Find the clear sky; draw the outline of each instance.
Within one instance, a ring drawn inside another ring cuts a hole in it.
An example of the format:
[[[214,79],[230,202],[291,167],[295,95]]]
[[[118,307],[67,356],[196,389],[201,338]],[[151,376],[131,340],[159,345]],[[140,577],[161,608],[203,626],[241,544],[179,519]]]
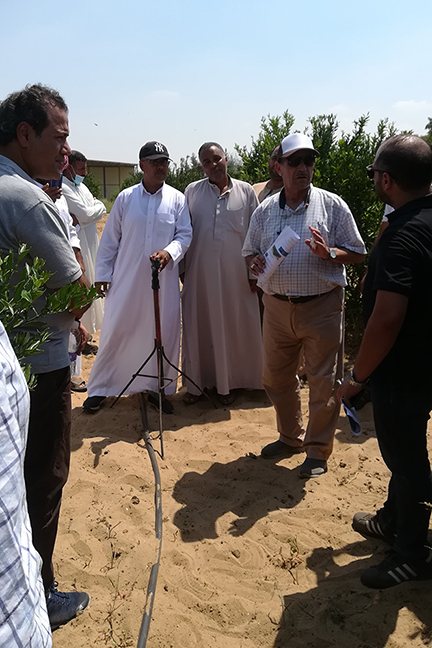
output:
[[[363,0],[334,0],[301,2],[288,0],[153,0],[76,0],[66,3],[43,0],[0,0],[2,59],[0,79],[0,98],[32,82],[43,82],[59,90],[70,107],[70,145],[94,159],[136,162],[138,149],[146,140],[157,139],[166,144],[174,160],[194,152],[204,140],[217,140],[230,151],[235,143],[250,145],[251,137],[257,135],[262,115],[280,115],[287,108],[296,118],[295,129],[303,130],[310,116],[334,112],[342,128],[349,131],[355,118],[369,112],[371,129],[380,118],[390,118],[399,129],[411,129],[421,135],[432,111],[432,39],[430,34],[432,7],[430,0]]]

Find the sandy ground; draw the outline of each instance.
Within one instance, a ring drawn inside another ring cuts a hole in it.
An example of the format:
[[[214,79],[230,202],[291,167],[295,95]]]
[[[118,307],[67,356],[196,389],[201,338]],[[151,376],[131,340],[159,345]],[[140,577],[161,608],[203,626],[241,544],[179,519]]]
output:
[[[275,462],[257,459],[261,446],[275,438],[275,414],[262,392],[240,392],[234,407],[216,409],[206,402],[187,407],[181,403],[181,393],[174,396],[175,414],[164,417],[165,461],[159,460],[163,495],[163,542],[161,563],[148,648],[270,648],[325,647],[372,648],[432,645],[432,610],[429,583],[409,584],[383,592],[369,591],[359,583],[359,571],[384,556],[386,547],[377,541],[366,541],[351,530],[351,516],[358,510],[370,511],[384,499],[388,475],[379,455],[368,404],[361,412],[363,435],[352,437],[345,416],[340,418],[328,475],[306,482],[297,475],[302,456]],[[157,547],[154,535],[154,481],[148,454],[141,439],[138,397],[123,398],[112,410],[108,405],[95,415],[85,415],[80,407],[86,395],[73,395],[73,452],[70,478],[65,493],[55,560],[57,577],[63,587],[83,588],[91,594],[91,605],[80,618],[54,633],[54,647],[136,646],[144,606],[147,583]],[[150,409],[150,424],[156,430],[157,413]],[[301,390],[306,407],[308,389]],[[92,360],[85,360],[86,374]]]
[[[215,409],[205,401],[188,408],[181,403],[181,392],[174,397],[175,415],[164,417],[165,461],[159,460],[163,500],[163,539],[161,564],[147,648],[399,648],[432,646],[432,611],[430,583],[407,584],[382,592],[368,590],[359,583],[360,571],[385,556],[386,546],[377,541],[363,539],[351,529],[352,514],[360,510],[371,511],[384,500],[388,476],[377,447],[370,404],[360,411],[363,434],[353,438],[345,417],[341,414],[328,473],[319,479],[304,481],[297,476],[302,455],[274,463],[256,458],[263,444],[276,439],[274,410],[261,392],[240,392],[234,407]],[[91,594],[91,605],[80,618],[54,633],[54,648],[136,647],[146,596],[147,585],[157,549],[154,533],[154,476],[142,438],[138,397],[123,398],[112,410],[108,405],[95,415],[85,415],[80,407],[86,395],[73,394],[73,450],[71,472],[65,492],[55,559],[56,573],[62,587],[84,589]],[[150,427],[157,430],[158,414],[150,408]],[[88,357],[84,360],[85,378],[93,361]],[[305,412],[309,390],[301,390]]]

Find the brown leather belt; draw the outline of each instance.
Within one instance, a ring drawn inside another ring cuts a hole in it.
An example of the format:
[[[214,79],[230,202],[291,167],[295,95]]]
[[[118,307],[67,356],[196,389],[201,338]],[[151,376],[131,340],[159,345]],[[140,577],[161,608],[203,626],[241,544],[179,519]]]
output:
[[[321,293],[321,294],[305,296],[291,297],[286,295],[274,294],[272,296],[280,300],[286,301],[293,304],[298,304],[305,303],[316,298],[321,296],[326,293]]]

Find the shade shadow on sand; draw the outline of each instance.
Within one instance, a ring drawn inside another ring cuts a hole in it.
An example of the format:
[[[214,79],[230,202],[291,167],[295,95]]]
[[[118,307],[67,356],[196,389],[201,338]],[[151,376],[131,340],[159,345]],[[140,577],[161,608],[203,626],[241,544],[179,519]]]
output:
[[[371,438],[376,438],[375,429],[373,419],[373,411],[371,403],[368,403],[357,413],[361,424],[361,433],[357,436],[352,434],[350,426],[347,418],[341,408],[341,414],[339,417],[336,430],[335,439],[343,444],[356,444],[356,445],[364,443]]]
[[[283,611],[274,648],[327,648],[331,647],[346,648],[375,648],[432,645],[432,614],[430,582],[407,583],[395,588],[381,591],[368,589],[361,584],[359,578],[361,571],[383,559],[385,555],[385,546],[381,543],[366,540],[349,544],[335,551],[332,547],[320,547],[313,550],[307,561],[307,566],[317,574],[318,586],[305,592],[283,596]],[[392,642],[389,638],[395,630],[399,614],[404,607],[409,610],[417,617],[418,623],[411,623],[406,641]],[[343,555],[355,556],[355,560],[344,566],[336,565],[335,558]],[[374,550],[374,556],[369,556]]]
[[[174,514],[173,522],[181,532],[182,541],[193,542],[205,539],[217,538],[216,521],[229,511],[239,517],[232,523],[229,533],[234,536],[241,536],[254,526],[258,520],[266,516],[272,511],[291,508],[297,505],[305,495],[304,482],[299,479],[298,471],[255,457],[245,456],[227,463],[214,463],[205,473],[191,472],[185,473],[174,485],[173,498],[184,506]]]
[[[91,441],[90,447],[94,455],[94,468],[98,465],[102,453],[111,445],[119,442],[136,443],[142,439],[142,425],[140,415],[139,395],[132,395],[127,397],[123,397],[114,405],[115,398],[107,398],[100,410],[92,415],[84,412],[81,406],[74,406],[72,413],[72,451],[78,450],[82,445],[83,439],[97,437],[97,440]],[[181,392],[170,398],[175,410],[173,415],[163,415],[164,434],[166,439],[171,432],[184,428],[185,430],[192,425],[208,425],[230,420],[232,410],[239,409],[243,410],[269,406],[270,403],[263,392],[255,391],[238,390],[236,402],[230,407],[218,405],[215,398],[211,400],[203,397],[199,402],[192,406],[183,405],[182,398],[185,393]],[[148,419],[151,432],[158,433],[159,429],[159,420],[158,409],[148,404]]]

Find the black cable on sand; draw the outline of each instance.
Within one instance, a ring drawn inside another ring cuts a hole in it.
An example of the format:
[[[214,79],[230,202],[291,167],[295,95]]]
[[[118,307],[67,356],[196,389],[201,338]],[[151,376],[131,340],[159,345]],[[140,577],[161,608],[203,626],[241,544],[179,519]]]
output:
[[[137,648],[145,648],[149,632],[150,625],[156,589],[161,556],[162,540],[162,494],[160,474],[156,455],[149,432],[147,417],[147,412],[145,396],[140,393],[140,403],[141,415],[143,423],[143,437],[150,459],[155,480],[155,491],[154,495],[155,509],[155,536],[158,541],[156,559],[151,568],[150,576],[147,591],[145,607],[138,639]]]

